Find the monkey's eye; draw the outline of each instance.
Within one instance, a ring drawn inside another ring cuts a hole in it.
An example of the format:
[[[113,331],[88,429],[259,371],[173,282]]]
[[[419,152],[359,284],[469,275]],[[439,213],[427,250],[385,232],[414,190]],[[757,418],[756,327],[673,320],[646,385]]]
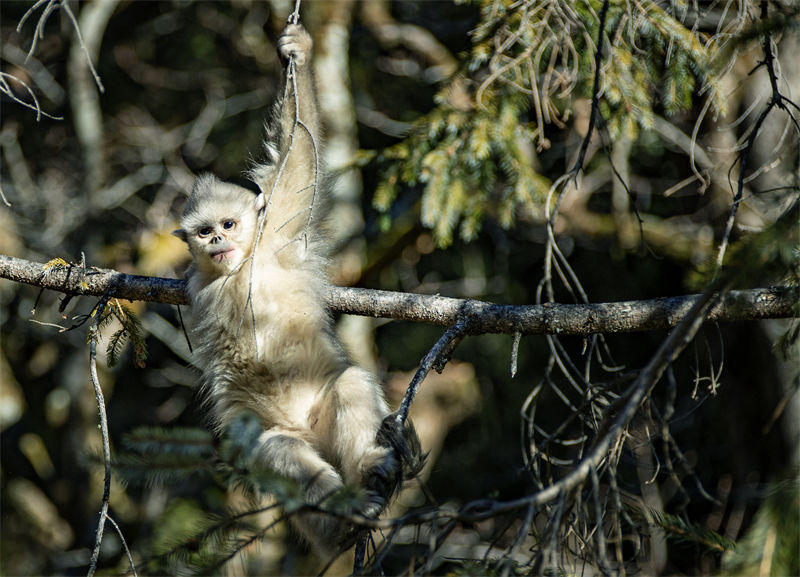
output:
[[[205,226],[207,227],[203,227],[198,230],[198,235],[202,238],[209,236],[213,231],[212,227]]]
[[[231,220],[226,220],[228,221],[224,221],[222,226],[224,230],[231,230],[235,227],[236,223],[235,221]]]

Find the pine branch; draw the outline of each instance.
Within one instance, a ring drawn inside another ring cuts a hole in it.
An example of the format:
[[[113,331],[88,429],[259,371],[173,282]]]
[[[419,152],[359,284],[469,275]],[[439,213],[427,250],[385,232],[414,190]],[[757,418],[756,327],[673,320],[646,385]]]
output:
[[[469,334],[500,333],[579,335],[606,334],[668,329],[677,326],[700,296],[690,295],[645,300],[583,304],[506,305],[432,295],[413,294],[359,288],[331,286],[326,297],[333,312],[427,323],[450,327],[465,317],[469,318]],[[58,266],[45,271],[45,265],[0,254],[0,277],[69,295],[98,296],[108,295],[118,298],[170,304],[188,304],[184,280],[126,274],[108,269],[88,268],[84,275],[78,265]],[[800,294],[798,287],[777,286],[765,288],[730,291],[708,315],[708,321],[725,322],[794,317]]]
[[[710,550],[719,552],[732,551],[735,547],[735,543],[724,536],[698,523],[689,522],[679,516],[650,509],[649,513],[653,519],[655,524],[661,527],[666,532],[668,537],[675,541],[697,544]]]

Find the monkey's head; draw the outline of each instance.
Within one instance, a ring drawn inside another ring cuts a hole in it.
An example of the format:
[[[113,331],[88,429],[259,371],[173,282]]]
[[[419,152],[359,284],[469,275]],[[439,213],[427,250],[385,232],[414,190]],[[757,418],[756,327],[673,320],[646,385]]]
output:
[[[213,275],[227,274],[251,254],[257,227],[258,211],[263,204],[263,195],[256,196],[253,192],[242,187],[221,181],[212,175],[201,175],[196,181],[190,194],[181,222],[181,228],[172,233],[186,242],[197,267]]]

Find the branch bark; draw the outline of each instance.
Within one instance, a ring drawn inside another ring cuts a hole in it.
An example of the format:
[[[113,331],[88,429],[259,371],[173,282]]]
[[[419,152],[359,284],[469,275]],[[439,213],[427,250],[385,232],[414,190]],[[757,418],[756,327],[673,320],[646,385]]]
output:
[[[327,295],[328,304],[334,312],[428,323],[443,326],[452,326],[462,319],[469,318],[469,334],[502,333],[581,335],[620,333],[665,329],[677,326],[701,295],[692,295],[646,300],[583,304],[506,305],[432,295],[413,294],[358,288],[331,286]],[[85,272],[77,265],[47,267],[42,264],[0,254],[0,278],[72,295],[97,296],[107,295],[119,298],[180,305],[188,304],[184,280],[127,274],[109,269],[87,268]],[[798,287],[778,287],[729,291],[708,315],[707,321],[724,322],[793,317],[800,295]]]

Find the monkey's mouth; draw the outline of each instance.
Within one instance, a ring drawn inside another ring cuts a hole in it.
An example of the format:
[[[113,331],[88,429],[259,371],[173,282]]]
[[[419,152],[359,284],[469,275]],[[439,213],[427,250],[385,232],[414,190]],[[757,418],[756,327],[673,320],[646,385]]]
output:
[[[230,260],[231,260],[236,249],[232,248],[210,253],[210,256],[214,262],[219,263]]]

